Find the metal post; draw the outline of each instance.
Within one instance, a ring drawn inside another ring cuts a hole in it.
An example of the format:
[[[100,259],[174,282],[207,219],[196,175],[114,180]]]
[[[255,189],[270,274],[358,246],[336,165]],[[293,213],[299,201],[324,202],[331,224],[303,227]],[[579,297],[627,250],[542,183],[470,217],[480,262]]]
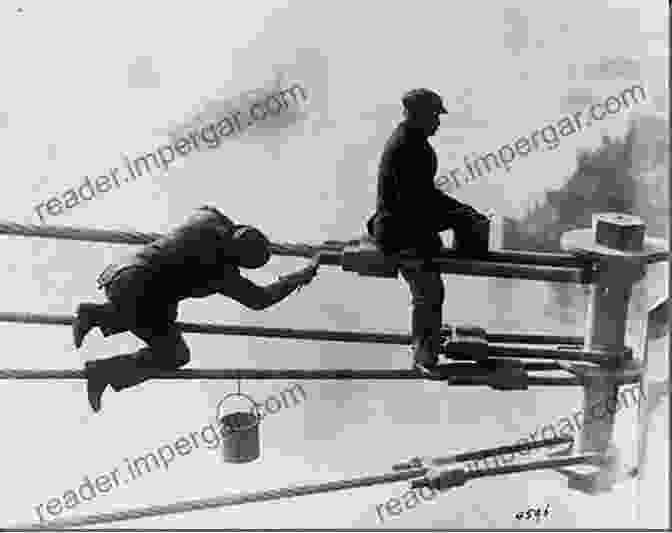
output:
[[[599,367],[583,365],[571,365],[571,370],[579,377],[583,387],[583,424],[578,435],[578,453],[601,453],[608,459],[607,465],[588,475],[580,469],[564,469],[568,476],[570,488],[590,493],[608,490],[617,482],[623,480],[626,471],[637,465],[625,465],[634,454],[629,454],[624,448],[635,448],[629,444],[617,445],[614,438],[616,423],[627,423],[624,413],[619,413],[619,386],[638,379],[642,372],[642,362],[633,360],[625,345],[628,311],[633,285],[645,276],[647,257],[651,246],[644,246],[645,227],[641,219],[627,215],[613,214],[594,215],[593,230],[575,230],[563,235],[563,247],[598,257],[596,272],[589,299],[584,345],[586,350],[603,349],[623,353],[623,357]]]
[[[625,337],[628,315],[628,310],[633,284],[644,276],[644,272],[640,265],[618,258],[603,257],[599,264],[600,274],[598,282],[591,287],[585,335],[585,349],[590,350],[602,346],[609,350],[625,353]],[[639,370],[637,363],[624,357],[611,368],[592,368],[582,373],[584,392],[583,404],[584,424],[580,434],[579,443],[580,453],[598,452],[606,454],[612,441],[615,417],[618,403],[618,390],[626,375]]]

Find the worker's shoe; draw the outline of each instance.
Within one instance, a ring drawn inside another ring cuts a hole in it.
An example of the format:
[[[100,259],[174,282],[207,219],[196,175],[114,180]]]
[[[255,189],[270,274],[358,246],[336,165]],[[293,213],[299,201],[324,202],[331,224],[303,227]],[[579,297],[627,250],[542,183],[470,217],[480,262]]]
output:
[[[89,403],[94,412],[99,412],[101,408],[102,395],[108,384],[102,369],[98,368],[94,362],[85,362],[85,368],[87,383],[87,394]]]
[[[76,316],[73,325],[73,338],[75,346],[78,350],[80,348],[86,335],[90,332],[91,329],[97,325],[93,317],[95,308],[97,304],[84,303],[77,306]]]
[[[438,363],[438,355],[431,348],[431,343],[427,341],[420,342],[414,342],[413,349],[413,366],[425,374],[430,374],[437,365]]]

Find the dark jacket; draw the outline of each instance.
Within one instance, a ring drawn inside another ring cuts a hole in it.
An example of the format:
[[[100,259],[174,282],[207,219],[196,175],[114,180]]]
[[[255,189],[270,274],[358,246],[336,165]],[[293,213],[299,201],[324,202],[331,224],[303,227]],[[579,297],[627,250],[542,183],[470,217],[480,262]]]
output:
[[[439,233],[451,228],[463,234],[475,217],[485,218],[470,207],[444,194],[435,187],[434,182],[438,164],[435,151],[422,132],[411,127],[405,121],[399,124],[384,147],[379,166],[377,190],[376,211],[367,223],[367,229],[385,253],[394,253],[407,248],[415,248],[422,255],[435,255],[443,245]]]
[[[164,300],[175,302],[185,298],[207,296],[221,291],[228,285],[250,282],[241,276],[235,260],[230,254],[231,248],[230,244],[235,226],[230,219],[214,208],[200,208],[182,224],[165,236],[143,247],[139,251],[112,265],[100,276],[99,284],[103,285],[111,280],[122,269],[133,266],[151,272],[151,287],[146,287],[149,293],[153,287],[162,294]]]

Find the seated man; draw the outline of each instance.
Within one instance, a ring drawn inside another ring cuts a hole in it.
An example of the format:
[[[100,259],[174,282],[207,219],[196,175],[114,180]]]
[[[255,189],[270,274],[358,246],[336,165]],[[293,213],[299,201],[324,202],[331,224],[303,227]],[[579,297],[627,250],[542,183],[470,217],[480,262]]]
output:
[[[182,299],[203,297],[217,293],[227,296],[254,310],[262,310],[284,299],[296,289],[310,282],[317,273],[319,259],[315,257],[310,265],[265,287],[258,286],[240,274],[239,267],[253,269],[263,267],[270,259],[269,241],[260,231],[249,226],[236,225],[214,207],[202,207],[183,224],[168,235],[149,244],[119,264],[110,265],[98,278],[99,288],[103,288],[109,301],[105,304],[83,303],[78,306],[73,331],[75,347],[80,348],[86,334],[97,325],[105,337],[129,330],[148,345],[134,353],[86,363],[88,401],[95,413],[100,410],[102,393],[109,384],[117,391],[142,383],[159,370],[175,370],[190,361],[190,351],[176,325],[178,304]]]
[[[426,371],[438,362],[444,288],[439,271],[430,261],[443,248],[439,233],[453,228],[457,250],[477,256],[488,252],[489,219],[470,207],[444,194],[435,187],[434,180],[437,169],[437,155],[427,139],[436,133],[440,124],[439,115],[447,112],[439,95],[426,89],[415,89],[402,98],[405,120],[399,124],[384,148],[378,173],[376,213],[366,222],[368,231],[384,253],[394,254],[406,249],[412,249],[426,260],[420,269],[402,268],[401,273],[411,290],[413,308],[411,325],[415,366]]]

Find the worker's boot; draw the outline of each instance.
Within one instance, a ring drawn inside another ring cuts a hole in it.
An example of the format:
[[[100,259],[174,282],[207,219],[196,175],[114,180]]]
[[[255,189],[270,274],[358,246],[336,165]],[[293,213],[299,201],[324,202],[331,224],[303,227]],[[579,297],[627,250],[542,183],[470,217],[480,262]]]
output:
[[[108,384],[103,367],[99,368],[95,362],[85,362],[85,368],[87,383],[87,394],[89,403],[94,412],[99,412],[101,408],[102,395]]]
[[[413,343],[413,366],[426,374],[431,373],[438,363],[438,351],[434,345],[430,337],[424,337],[426,338],[416,339]]]
[[[412,314],[412,334],[413,342],[412,347],[414,367],[418,368],[424,372],[429,371],[437,365],[440,348],[441,312],[440,304],[425,304],[421,305],[415,305]]]
[[[90,330],[97,326],[98,324],[95,318],[97,313],[96,312],[100,306],[100,304],[88,303],[82,303],[77,307],[76,314],[72,327],[74,344],[78,350],[80,348],[86,335],[90,332]]]

